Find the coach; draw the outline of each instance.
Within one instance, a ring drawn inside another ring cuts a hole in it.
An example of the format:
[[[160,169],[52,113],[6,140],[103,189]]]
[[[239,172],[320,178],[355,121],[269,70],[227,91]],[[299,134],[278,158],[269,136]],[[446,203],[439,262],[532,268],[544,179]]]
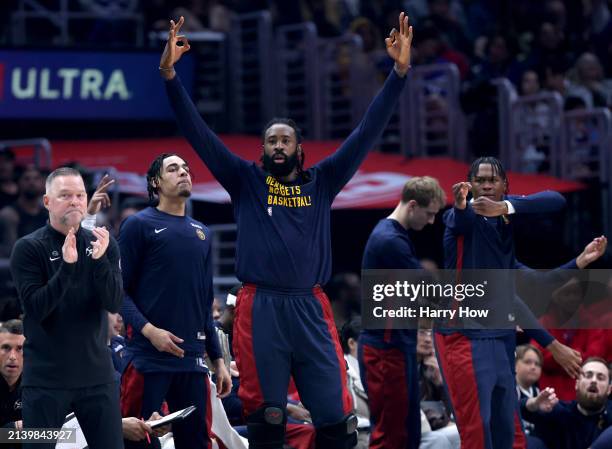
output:
[[[61,428],[67,413],[74,411],[91,449],[115,449],[123,447],[117,385],[114,379],[110,352],[107,347],[107,312],[118,312],[122,297],[118,247],[105,228],[96,228],[90,231],[79,226],[87,208],[87,196],[82,178],[78,171],[70,168],[58,168],[47,177],[44,204],[49,212],[49,224],[17,241],[11,257],[10,268],[24,311],[24,331],[26,338],[24,350],[25,363],[22,384],[23,420],[24,428]],[[46,444],[24,444],[24,448],[54,448],[54,441]]]

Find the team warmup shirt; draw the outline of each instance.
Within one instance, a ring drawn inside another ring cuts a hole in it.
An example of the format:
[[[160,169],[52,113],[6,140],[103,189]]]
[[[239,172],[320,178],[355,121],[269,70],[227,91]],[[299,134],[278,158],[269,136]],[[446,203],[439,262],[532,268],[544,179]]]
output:
[[[215,177],[230,194],[238,230],[237,237],[236,266],[237,276],[240,281],[280,289],[302,289],[325,283],[330,279],[331,267],[330,208],[335,197],[350,179],[381,135],[393,111],[405,81],[392,70],[382,89],[373,101],[361,122],[335,153],[307,170],[305,178],[290,184],[282,184],[255,163],[244,160],[230,152],[203,121],[177,76],[166,82],[167,93],[182,132]],[[254,149],[253,158],[258,157],[261,150]]]
[[[68,389],[80,388],[111,383],[114,379],[114,371],[107,345],[108,325],[108,312],[115,313],[119,311],[122,298],[118,245],[111,236],[106,253],[97,260],[92,258],[91,242],[96,240],[91,231],[80,227],[76,234],[78,261],[70,264],[63,261],[62,248],[66,236],[48,225],[16,241],[11,258],[11,271],[24,311],[24,333],[26,337],[24,348],[23,386]]]
[[[422,266],[416,256],[414,246],[407,230],[397,221],[387,218],[379,221],[370,236],[365,248],[362,263],[362,270],[379,269],[402,269],[421,270]],[[363,329],[361,339],[366,343],[379,348],[384,347],[389,344],[402,343],[416,344],[416,329],[396,329],[382,330],[374,329]]]
[[[476,214],[469,203],[464,210],[453,207],[444,213],[444,222],[446,226],[444,238],[445,268],[464,270],[489,269],[506,270],[507,276],[505,284],[498,282],[494,285],[489,284],[487,288],[487,306],[494,317],[493,322],[503,322],[510,313],[515,313],[538,329],[524,329],[528,334],[545,347],[554,339],[549,333],[542,329],[529,310],[515,294],[514,270],[520,270],[521,275],[534,277],[535,281],[556,282],[566,279],[566,269],[577,269],[575,259],[556,269],[542,274],[516,261],[514,245],[512,215],[507,223],[502,217],[486,217]],[[561,210],[565,205],[565,199],[558,192],[546,191],[527,196],[510,196],[503,198],[512,204],[517,214],[551,213]],[[512,328],[494,329],[464,329],[458,330],[470,338],[492,338],[505,336],[516,333],[513,325]],[[439,332],[450,333],[458,331],[440,328]],[[458,247],[462,248],[461,254],[457,252]]]
[[[203,359],[205,349],[211,360],[216,360],[222,356],[211,313],[213,299],[211,237],[209,229],[189,216],[175,216],[150,207],[128,218],[121,227],[119,241],[122,260],[122,273],[125,296],[121,314],[132,330],[128,334],[128,346],[132,361],[139,372],[171,372],[208,371]],[[158,351],[140,331],[147,321],[183,339],[184,343],[177,343],[185,352],[184,358],[179,358],[169,353]]]

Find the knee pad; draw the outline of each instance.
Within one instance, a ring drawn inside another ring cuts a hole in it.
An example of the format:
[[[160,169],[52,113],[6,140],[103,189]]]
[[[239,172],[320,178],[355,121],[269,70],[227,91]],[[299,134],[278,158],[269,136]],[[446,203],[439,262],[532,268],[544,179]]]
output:
[[[316,449],[349,449],[354,447],[357,443],[357,417],[353,414],[349,414],[343,418],[340,422],[325,426],[320,427],[316,429]]]
[[[274,404],[268,404],[258,409],[247,417],[247,426],[248,432],[249,448],[254,449],[282,449],[284,444],[285,438],[286,415],[285,408]]]

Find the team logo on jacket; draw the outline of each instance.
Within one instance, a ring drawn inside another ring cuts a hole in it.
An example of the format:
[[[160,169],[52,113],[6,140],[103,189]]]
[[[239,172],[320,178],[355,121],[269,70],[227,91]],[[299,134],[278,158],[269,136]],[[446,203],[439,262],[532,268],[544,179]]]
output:
[[[198,237],[202,240],[205,240],[206,237],[204,232],[200,229],[196,229],[196,233]]]
[[[87,247],[86,250],[86,256],[91,257],[93,253],[93,248],[91,247]]]

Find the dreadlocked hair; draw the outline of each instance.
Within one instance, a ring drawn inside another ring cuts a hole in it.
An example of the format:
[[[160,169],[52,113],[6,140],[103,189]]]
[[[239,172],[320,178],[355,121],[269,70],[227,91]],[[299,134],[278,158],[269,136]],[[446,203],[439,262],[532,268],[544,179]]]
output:
[[[478,157],[473,163],[472,163],[468,172],[467,177],[468,182],[472,180],[476,175],[481,164],[487,164],[491,165],[494,174],[500,177],[506,184],[506,192],[509,188],[509,182],[504,168],[501,162],[498,158],[490,156]]]
[[[285,118],[275,117],[268,122],[265,126],[262,132],[262,142],[265,143],[265,139],[266,133],[271,126],[278,124],[287,125],[293,129],[295,134],[296,140],[298,145],[302,143],[302,132],[295,122],[295,121],[289,118]],[[305,179],[305,174],[303,169],[305,160],[305,154],[303,148],[298,157],[298,162],[297,167],[298,177],[302,177],[302,179]],[[259,160],[263,162],[263,157]]]
[[[155,182],[161,178],[162,171],[163,165],[163,161],[167,158],[173,156],[179,156],[174,153],[162,153],[154,159],[150,165],[146,175],[147,188],[149,200],[152,204],[156,201],[156,197],[158,191],[157,187],[154,187]]]

